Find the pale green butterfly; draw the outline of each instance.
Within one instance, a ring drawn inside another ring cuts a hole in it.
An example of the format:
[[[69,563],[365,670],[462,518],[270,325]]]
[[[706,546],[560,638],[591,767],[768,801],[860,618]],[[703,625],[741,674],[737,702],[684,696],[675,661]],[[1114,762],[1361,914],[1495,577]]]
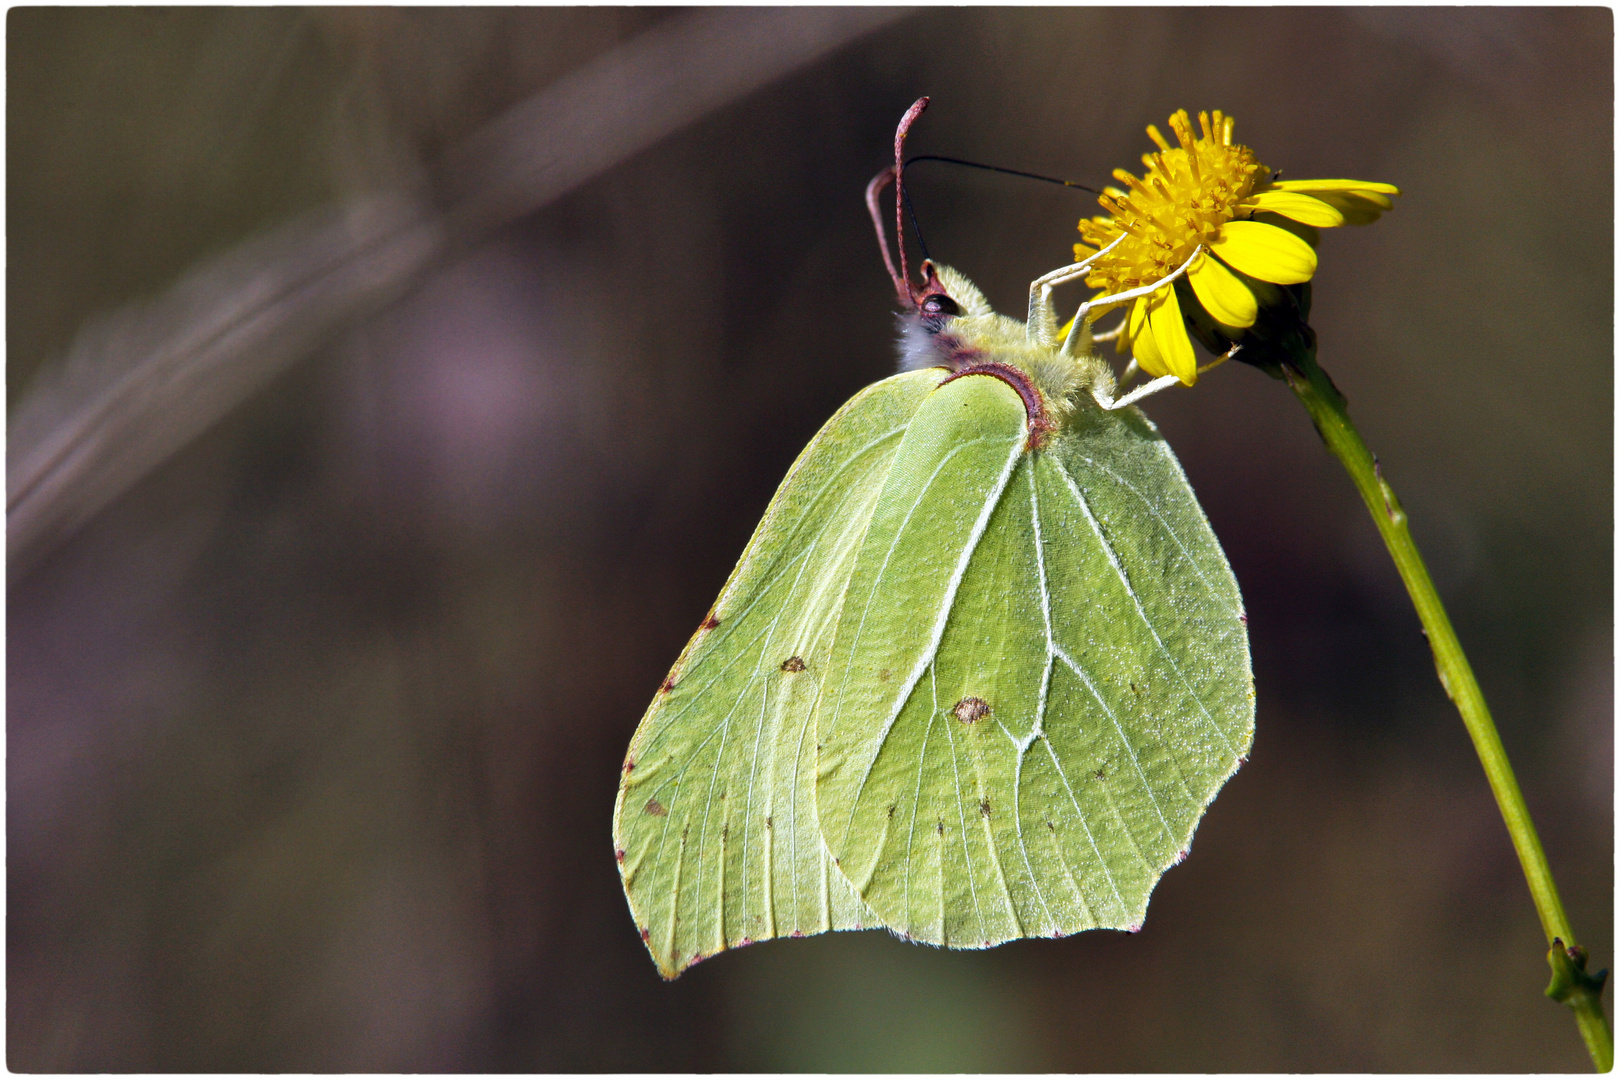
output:
[[[954,271],[925,261],[921,290],[890,259],[875,199],[892,178],[899,221],[902,143],[925,98],[909,110],[896,137],[896,165],[872,181],[866,197],[903,308],[903,371],[861,391],[818,432],[788,473],[720,596],[664,682],[630,743],[614,815],[615,850],[635,924],[666,979],[713,953],[769,938],[881,926],[908,940],[966,949],[1096,928],[1140,929],[1150,891],[1167,868],[1183,859],[1202,813],[1249,752],[1255,712],[1245,618],[1234,577],[1177,461],[1153,425],[1128,404],[1164,380],[1115,401],[1112,373],[1091,351],[1088,313],[1163,285],[1092,301],[1059,337],[1051,289],[1085,273],[1086,263],[1061,268],[1032,284],[1027,325],[994,313],[980,291]]]

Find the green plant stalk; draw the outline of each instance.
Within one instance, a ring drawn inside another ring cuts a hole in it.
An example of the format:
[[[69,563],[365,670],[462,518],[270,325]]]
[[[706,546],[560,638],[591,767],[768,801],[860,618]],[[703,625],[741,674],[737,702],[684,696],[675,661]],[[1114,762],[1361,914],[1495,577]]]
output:
[[[1578,1025],[1597,1071],[1608,1072],[1613,1062],[1613,1039],[1601,1002],[1602,978],[1585,975],[1586,952],[1577,945],[1535,827],[1480,689],[1410,532],[1404,510],[1348,416],[1345,399],[1316,362],[1313,348],[1294,341],[1282,373],[1311,416],[1327,448],[1347,469],[1392,557],[1416,609],[1432,649],[1440,682],[1456,705],[1474,745],[1510,835],[1552,951],[1548,956],[1555,975],[1547,995],[1566,1002],[1575,1012]]]

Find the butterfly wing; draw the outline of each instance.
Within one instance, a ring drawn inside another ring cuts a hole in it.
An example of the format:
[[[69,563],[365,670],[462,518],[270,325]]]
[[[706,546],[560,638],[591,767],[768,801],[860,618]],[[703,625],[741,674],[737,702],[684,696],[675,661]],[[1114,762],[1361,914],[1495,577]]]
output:
[[[1186,849],[1199,817],[1252,741],[1253,693],[1240,600],[1230,570],[1173,456],[1145,419],[1084,406],[1063,433],[1037,452],[1026,451],[1024,406],[1013,390],[994,378],[973,375],[942,386],[918,408],[890,469],[851,577],[817,721],[821,751],[817,798],[823,835],[840,868],[880,918],[904,937],[955,947],[982,947],[1015,938],[1140,925],[1151,888]]]
[[[854,397],[825,425],[791,468],[704,625],[686,647],[638,728],[629,749],[615,810],[614,837],[627,899],[659,970],[667,978],[722,949],[762,939],[881,925],[830,861],[818,832],[814,803],[815,741],[811,717],[825,673],[844,593],[882,484],[913,413],[944,375],[935,370],[903,373],[875,384]]]

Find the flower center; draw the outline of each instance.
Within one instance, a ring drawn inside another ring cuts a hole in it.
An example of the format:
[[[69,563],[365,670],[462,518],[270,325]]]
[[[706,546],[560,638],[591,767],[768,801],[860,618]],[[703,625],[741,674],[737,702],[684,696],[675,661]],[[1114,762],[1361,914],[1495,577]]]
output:
[[[1086,284],[1112,294],[1159,281],[1185,262],[1199,244],[1209,245],[1224,224],[1240,213],[1239,203],[1253,193],[1257,183],[1269,173],[1248,147],[1231,142],[1234,120],[1218,111],[1198,114],[1203,137],[1195,137],[1187,111],[1181,109],[1168,120],[1181,145],[1173,149],[1153,124],[1146,129],[1161,151],[1144,156],[1146,171],[1141,180],[1122,169],[1112,175],[1130,190],[1109,187],[1098,201],[1112,216],[1099,216],[1079,223],[1084,245],[1076,245],[1076,258],[1085,258],[1125,233],[1127,237],[1092,268]]]

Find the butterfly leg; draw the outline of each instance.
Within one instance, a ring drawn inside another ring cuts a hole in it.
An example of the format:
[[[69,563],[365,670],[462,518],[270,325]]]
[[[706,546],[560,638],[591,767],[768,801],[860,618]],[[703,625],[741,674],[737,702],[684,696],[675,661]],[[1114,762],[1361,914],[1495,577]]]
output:
[[[1122,320],[1116,327],[1111,330],[1101,333],[1094,334],[1092,340],[1097,343],[1112,341],[1118,338],[1123,331],[1128,320]]]
[[[1103,401],[1099,396],[1099,404],[1106,410],[1115,410],[1124,408],[1146,397],[1179,383],[1179,378],[1174,375],[1165,375],[1139,387],[1116,400]]]
[[[1030,288],[1028,328],[1032,340],[1049,347],[1055,345],[1057,321],[1051,294],[1056,287],[1084,276],[1096,261],[1124,240],[1128,234],[1123,235],[1085,260],[1061,267],[1044,275],[1032,282]],[[1065,353],[1075,355],[1070,343],[1073,339],[1072,331],[1065,343]]]
[[[1202,253],[1202,245],[1198,245],[1186,261],[1173,272],[1150,284],[1118,293],[1100,296],[1082,303],[1071,326],[1069,337],[1073,339],[1076,327],[1087,320],[1088,315],[1094,310],[1110,308],[1127,301],[1151,294],[1185,274],[1193,263]],[[1038,280],[1036,285],[1060,272],[1056,271]],[[1067,341],[1064,350],[1068,349]]]
[[[1065,333],[1063,348],[1065,355],[1077,356],[1090,353],[1095,344],[1117,340],[1125,328],[1129,319],[1123,319],[1113,329],[1099,334],[1090,332],[1091,322],[1082,323],[1079,334]],[[1137,373],[1134,358],[1122,376],[1118,385],[1124,385]],[[1076,329],[1071,325],[1070,330]]]
[[[1149,284],[1115,294],[1103,295],[1082,303],[1076,317],[1077,320],[1098,308],[1110,308],[1129,300],[1152,294],[1185,274],[1202,252],[1202,245],[1199,245],[1182,265],[1164,277]]]
[[[1105,410],[1117,410],[1178,383],[1180,379],[1173,375],[1167,375],[1156,379],[1115,400],[1104,401],[1099,397],[1099,402]],[[1234,345],[1230,350],[1209,363],[1198,368],[1198,373],[1202,374],[1224,363],[1234,355],[1239,347]],[[1123,386],[1139,370],[1137,361],[1133,358],[1120,379],[1118,385]]]

